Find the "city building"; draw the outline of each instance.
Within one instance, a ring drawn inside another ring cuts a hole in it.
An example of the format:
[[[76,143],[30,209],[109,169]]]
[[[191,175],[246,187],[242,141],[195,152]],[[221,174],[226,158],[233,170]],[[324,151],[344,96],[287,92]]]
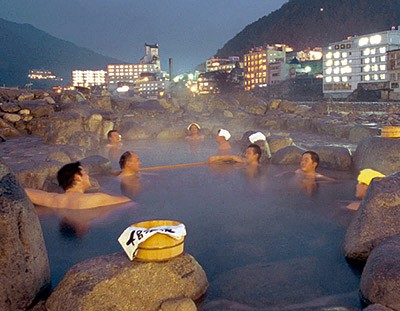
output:
[[[160,62],[160,58],[158,53],[159,49],[159,48],[158,44],[151,45],[146,43],[145,44],[145,56],[144,56],[140,59],[140,63],[143,64],[152,64],[156,65],[156,69],[161,70]]]
[[[107,72],[104,70],[73,70],[72,73],[72,85],[76,87],[84,87],[103,86],[106,84],[106,80]]]
[[[201,73],[199,76],[197,80],[197,90],[198,94],[208,94],[219,93],[219,91],[216,76],[217,72],[215,71],[211,71],[213,72],[209,72]]]
[[[351,94],[358,88],[373,90],[387,91],[389,78],[387,64],[387,56],[389,51],[395,50],[400,48],[400,31],[395,29],[385,31],[359,36],[352,36],[342,41],[331,43],[323,49],[323,92],[325,97],[334,98],[345,98]]]
[[[269,74],[270,68],[270,64],[273,62],[274,74],[282,75],[282,71],[285,65],[279,66],[275,63],[280,62],[284,64],[286,61],[286,52],[292,50],[284,44],[276,44],[274,45],[268,45],[251,49],[248,53],[244,55],[244,87],[246,91],[262,87],[266,87],[270,82],[272,75]],[[274,83],[278,78],[278,76],[274,76]]]
[[[136,79],[133,85],[133,89],[135,94],[143,97],[149,98],[157,98],[163,96],[168,81],[159,79],[156,74],[144,73],[140,78]]]
[[[237,56],[231,56],[228,58],[219,58],[213,57],[207,60],[206,63],[206,72],[219,71],[223,71],[229,73],[233,69],[238,67],[239,68],[243,68],[243,62],[240,62],[240,58]]]
[[[140,78],[142,73],[156,73],[160,71],[160,69],[157,64],[108,64],[107,66],[108,84],[119,84],[124,83],[129,84],[133,84],[136,79]]]
[[[388,77],[389,82],[388,85],[388,99],[395,100],[400,100],[400,49],[398,49],[394,50],[388,51],[388,63],[387,61]]]
[[[46,80],[57,79],[56,75],[54,75],[51,71],[47,70],[43,70],[32,69],[34,70],[30,70],[28,74],[28,78],[34,80]]]

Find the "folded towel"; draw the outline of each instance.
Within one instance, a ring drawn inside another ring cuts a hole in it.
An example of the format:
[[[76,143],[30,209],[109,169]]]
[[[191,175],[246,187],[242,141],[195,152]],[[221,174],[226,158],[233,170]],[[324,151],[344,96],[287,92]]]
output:
[[[257,132],[249,136],[249,139],[251,143],[254,143],[261,140],[264,141],[266,141],[266,137],[263,133],[259,132]]]
[[[218,132],[218,136],[222,136],[223,137],[228,141],[230,139],[231,135],[232,134],[228,133],[230,132],[224,129],[220,129]]]
[[[130,260],[133,260],[136,255],[138,248],[139,244],[147,239],[157,233],[167,235],[177,240],[185,236],[186,236],[186,229],[184,223],[176,226],[162,226],[150,228],[143,228],[132,226],[128,227],[120,236],[118,240],[125,252],[128,256]]]

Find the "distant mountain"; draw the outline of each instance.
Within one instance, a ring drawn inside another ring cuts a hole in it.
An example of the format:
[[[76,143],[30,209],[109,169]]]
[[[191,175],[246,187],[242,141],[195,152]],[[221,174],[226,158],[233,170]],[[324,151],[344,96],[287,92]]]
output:
[[[254,46],[260,46],[264,44],[285,43],[296,49],[300,49],[326,46],[331,42],[340,41],[351,35],[361,35],[391,29],[391,27],[400,25],[400,0],[290,0],[279,9],[247,26],[233,38],[229,41],[217,52],[217,56],[224,57],[232,55],[243,55]]]
[[[106,69],[107,63],[124,63],[119,60],[101,55],[85,48],[79,47],[70,42],[62,40],[52,36],[47,33],[36,28],[29,24],[20,24],[8,21],[0,18],[0,87],[4,84],[8,86],[23,85],[29,82],[27,75],[30,69],[46,69],[63,78],[67,81],[71,81],[71,72],[75,69]]]

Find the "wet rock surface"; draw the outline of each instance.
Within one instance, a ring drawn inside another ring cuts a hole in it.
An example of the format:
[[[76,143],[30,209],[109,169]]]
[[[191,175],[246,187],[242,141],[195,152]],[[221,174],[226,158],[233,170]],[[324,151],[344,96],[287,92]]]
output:
[[[363,297],[368,301],[374,304],[379,304],[390,310],[400,310],[400,236],[398,235],[384,241],[378,246],[373,249],[368,259],[363,271],[360,284],[360,290]]]
[[[398,224],[398,219],[400,219],[400,172],[378,180],[374,178],[369,187],[366,196],[361,203],[360,207],[356,213],[347,231],[344,243],[344,251],[346,256],[351,259],[365,261],[373,249],[377,246],[385,239],[400,233],[400,228]]]
[[[1,239],[0,248],[0,309],[5,311],[26,310],[40,292],[50,286],[50,271],[47,253],[39,221],[34,208],[14,174],[4,162],[0,158],[0,235]]]
[[[54,311],[61,310],[65,311],[72,310],[76,311],[83,310],[159,310],[164,303],[165,310],[172,310],[167,308],[170,303],[171,299],[188,298],[196,300],[203,296],[209,285],[204,271],[192,256],[184,254],[166,262],[130,262],[124,253],[111,254],[84,261],[72,267],[59,284],[46,302],[47,309]],[[187,301],[182,301],[177,305],[192,305]]]

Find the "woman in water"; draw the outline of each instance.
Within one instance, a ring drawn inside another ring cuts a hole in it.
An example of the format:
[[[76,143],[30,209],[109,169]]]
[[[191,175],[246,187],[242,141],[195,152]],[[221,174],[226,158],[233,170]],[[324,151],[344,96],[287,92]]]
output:
[[[204,139],[204,135],[201,134],[200,131],[201,128],[199,124],[195,123],[191,123],[187,128],[188,132],[189,130],[189,135],[185,137],[186,140],[191,141],[203,141]]]

